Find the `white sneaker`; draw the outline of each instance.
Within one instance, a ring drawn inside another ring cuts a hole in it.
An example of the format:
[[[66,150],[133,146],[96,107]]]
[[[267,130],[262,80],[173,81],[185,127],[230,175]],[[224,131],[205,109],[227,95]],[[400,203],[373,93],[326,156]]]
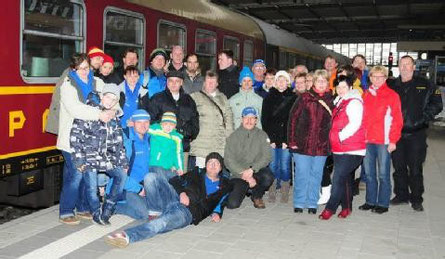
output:
[[[319,205],[323,205],[327,203],[330,197],[331,191],[331,185],[325,187],[324,188],[323,186],[321,192],[320,197],[317,204]]]

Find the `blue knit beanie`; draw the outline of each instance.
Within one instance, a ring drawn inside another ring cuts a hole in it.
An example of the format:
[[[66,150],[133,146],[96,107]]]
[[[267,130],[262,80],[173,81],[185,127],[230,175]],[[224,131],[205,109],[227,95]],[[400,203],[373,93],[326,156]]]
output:
[[[133,121],[137,121],[144,120],[150,121],[150,116],[146,111],[142,109],[139,109],[134,111],[130,119]]]
[[[239,78],[239,84],[241,85],[243,78],[248,77],[250,77],[253,83],[254,80],[254,76],[250,69],[246,66],[244,66],[240,73]]]

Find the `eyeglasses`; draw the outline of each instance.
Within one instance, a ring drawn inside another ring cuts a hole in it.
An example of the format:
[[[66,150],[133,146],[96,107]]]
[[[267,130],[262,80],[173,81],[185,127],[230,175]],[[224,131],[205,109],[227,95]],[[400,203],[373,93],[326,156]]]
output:
[[[375,75],[371,76],[372,78],[379,79],[386,78],[386,76],[373,76]]]
[[[82,70],[87,71],[91,68],[88,66],[84,67],[78,67],[77,70]]]

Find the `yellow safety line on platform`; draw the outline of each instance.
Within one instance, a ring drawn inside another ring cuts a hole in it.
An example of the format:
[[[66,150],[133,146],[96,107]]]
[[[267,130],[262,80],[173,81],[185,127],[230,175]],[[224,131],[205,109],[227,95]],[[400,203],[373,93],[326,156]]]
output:
[[[15,95],[34,94],[52,94],[54,90],[54,86],[9,86],[5,87],[0,87],[0,95]]]
[[[43,152],[52,150],[56,149],[56,146],[47,146],[49,147],[45,147],[34,149],[33,149],[22,151],[11,153],[6,154],[4,155],[0,155],[0,159],[5,159],[13,157],[21,156],[30,154],[35,153]]]

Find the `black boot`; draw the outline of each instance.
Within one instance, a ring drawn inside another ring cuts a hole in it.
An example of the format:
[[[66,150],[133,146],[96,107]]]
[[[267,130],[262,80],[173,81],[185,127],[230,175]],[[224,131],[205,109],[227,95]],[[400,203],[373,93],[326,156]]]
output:
[[[109,220],[114,213],[115,209],[115,203],[108,200],[107,201],[103,203],[103,205],[101,217],[102,222],[106,225],[110,225],[110,224]]]

